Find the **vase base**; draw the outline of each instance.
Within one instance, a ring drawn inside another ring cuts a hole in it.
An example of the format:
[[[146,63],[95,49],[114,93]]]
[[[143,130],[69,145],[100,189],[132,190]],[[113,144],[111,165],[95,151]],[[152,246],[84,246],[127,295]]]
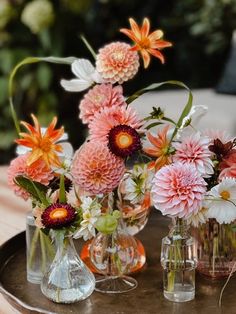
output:
[[[107,276],[109,277],[103,277],[96,280],[96,282],[95,291],[99,292],[104,293],[116,294],[128,292],[136,288],[138,284],[136,280],[134,278],[127,276],[117,277],[111,276]]]
[[[144,247],[140,240],[136,238],[134,238],[137,244],[137,254],[138,252],[137,262],[132,268],[132,265],[129,274],[132,273],[134,273],[140,271],[144,266],[146,262],[146,255]],[[90,248],[92,240],[88,240],[82,248],[80,255],[81,258],[88,268],[94,273],[95,273],[99,274],[98,270],[93,266],[90,257]]]
[[[225,280],[230,274],[232,269],[227,268],[223,269],[211,270],[208,268],[197,268],[197,272],[203,277],[213,281],[221,280]]]
[[[42,272],[41,274],[33,272],[30,272],[28,269],[27,271],[27,281],[33,284],[40,284],[42,280],[43,276]]]
[[[166,290],[164,290],[164,297],[170,301],[175,302],[180,302],[178,303],[190,301],[194,299],[195,297],[195,289],[191,286],[193,285],[187,285],[185,284],[184,286],[180,284],[175,284],[174,291],[172,292],[170,292]]]

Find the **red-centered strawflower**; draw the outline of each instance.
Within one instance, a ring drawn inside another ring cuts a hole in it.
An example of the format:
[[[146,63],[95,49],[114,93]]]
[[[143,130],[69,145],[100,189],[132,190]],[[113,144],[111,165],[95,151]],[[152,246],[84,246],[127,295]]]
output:
[[[39,123],[36,117],[32,114],[31,116],[34,122],[34,126],[26,122],[22,121],[21,124],[27,129],[29,133],[20,132],[21,138],[16,140],[15,142],[20,145],[25,146],[31,149],[30,154],[28,158],[27,163],[29,166],[39,159],[43,159],[48,167],[53,166],[60,166],[61,164],[59,158],[57,154],[58,152],[62,152],[62,146],[56,143],[62,136],[64,132],[64,128],[56,129],[55,128],[57,122],[57,118],[55,116],[52,121],[46,130],[43,134]]]
[[[144,18],[143,23],[141,27],[138,26],[134,19],[130,18],[129,21],[132,30],[123,28],[119,30],[126,35],[135,42],[135,46],[131,48],[134,51],[139,51],[143,59],[145,69],[149,66],[150,60],[150,54],[157,58],[164,64],[164,57],[160,50],[167,47],[171,47],[172,43],[169,42],[162,39],[163,35],[162,30],[156,30],[150,34],[150,22],[148,18]]]
[[[108,135],[108,146],[111,152],[115,154],[117,156],[125,158],[131,155],[135,152],[141,149],[141,144],[140,137],[136,130],[133,128],[127,125],[118,125],[111,129]]]
[[[169,129],[169,126],[165,126],[163,129],[158,132],[156,137],[154,137],[151,133],[147,133],[147,137],[149,141],[153,146],[154,147],[147,147],[143,149],[147,154],[153,157],[157,157],[155,158],[157,159],[149,164],[149,168],[151,169],[155,168],[156,171],[163,167],[164,166],[170,164],[172,161],[169,151],[170,142],[167,137],[167,133]]]
[[[74,222],[76,218],[76,211],[72,206],[68,204],[58,203],[54,203],[45,209],[43,213],[42,212],[41,220],[44,227],[50,229],[59,229],[68,226]]]

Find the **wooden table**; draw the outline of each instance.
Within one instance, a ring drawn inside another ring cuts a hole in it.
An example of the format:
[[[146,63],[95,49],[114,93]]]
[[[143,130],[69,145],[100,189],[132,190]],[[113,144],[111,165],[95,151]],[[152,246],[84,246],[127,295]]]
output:
[[[15,196],[13,192],[12,192],[7,185],[7,167],[2,167],[1,165],[0,170],[0,245],[7,240],[16,234],[24,230],[25,228],[25,214],[30,208],[30,202],[25,202],[19,198]],[[0,293],[0,314],[12,314],[19,313],[10,306],[2,296]]]

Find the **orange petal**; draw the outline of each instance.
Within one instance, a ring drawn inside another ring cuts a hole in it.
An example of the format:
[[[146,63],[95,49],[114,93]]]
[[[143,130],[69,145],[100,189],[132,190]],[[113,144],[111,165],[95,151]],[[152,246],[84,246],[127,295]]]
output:
[[[153,49],[149,49],[148,52],[157,58],[160,59],[161,63],[164,64],[165,60],[163,55],[160,51]]]
[[[34,127],[28,123],[24,121],[21,121],[21,125],[22,125],[31,133],[36,134],[37,133]]]
[[[27,160],[27,165],[29,166],[33,164],[34,162],[38,160],[42,157],[43,153],[41,149],[36,149],[32,150],[32,151]]]
[[[144,68],[147,68],[149,66],[150,62],[150,56],[147,50],[142,49],[140,52],[142,56],[144,64]]]
[[[157,49],[161,49],[165,48],[173,46],[172,45],[172,43],[167,41],[161,40],[157,40],[151,44],[151,48]]]
[[[154,137],[149,131],[147,134],[147,137],[150,143],[154,146],[158,148],[160,148],[160,143],[161,145],[160,139],[159,141],[158,137]]]
[[[153,32],[148,36],[148,37],[151,42],[158,40],[163,37],[164,34],[162,30],[157,30]]]
[[[141,32],[137,24],[134,19],[130,18],[129,20],[131,28],[134,34],[138,40],[141,40]]]
[[[153,162],[148,163],[148,169],[150,169],[150,170],[154,168],[155,166],[155,161],[151,161]]]
[[[36,130],[40,135],[41,137],[41,128],[39,124],[38,120],[34,114],[31,114],[32,120],[33,118],[34,125]]]
[[[138,41],[138,40],[132,31],[128,29],[123,28],[119,30],[121,31],[120,32],[124,33],[125,35],[129,37],[129,38],[135,42]]]
[[[160,152],[156,149],[150,148],[143,148],[143,151],[149,155],[155,157],[159,157],[160,156]]]
[[[147,37],[149,33],[150,29],[150,22],[148,18],[144,18],[141,30],[141,34],[142,38]]]

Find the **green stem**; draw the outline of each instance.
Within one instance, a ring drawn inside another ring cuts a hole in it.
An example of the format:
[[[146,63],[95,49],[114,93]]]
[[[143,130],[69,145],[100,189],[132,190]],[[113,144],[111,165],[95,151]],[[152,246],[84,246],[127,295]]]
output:
[[[29,263],[29,268],[32,268],[33,261],[35,256],[36,246],[37,248],[37,242],[39,237],[40,229],[38,228],[36,228],[33,236],[30,248]]]

